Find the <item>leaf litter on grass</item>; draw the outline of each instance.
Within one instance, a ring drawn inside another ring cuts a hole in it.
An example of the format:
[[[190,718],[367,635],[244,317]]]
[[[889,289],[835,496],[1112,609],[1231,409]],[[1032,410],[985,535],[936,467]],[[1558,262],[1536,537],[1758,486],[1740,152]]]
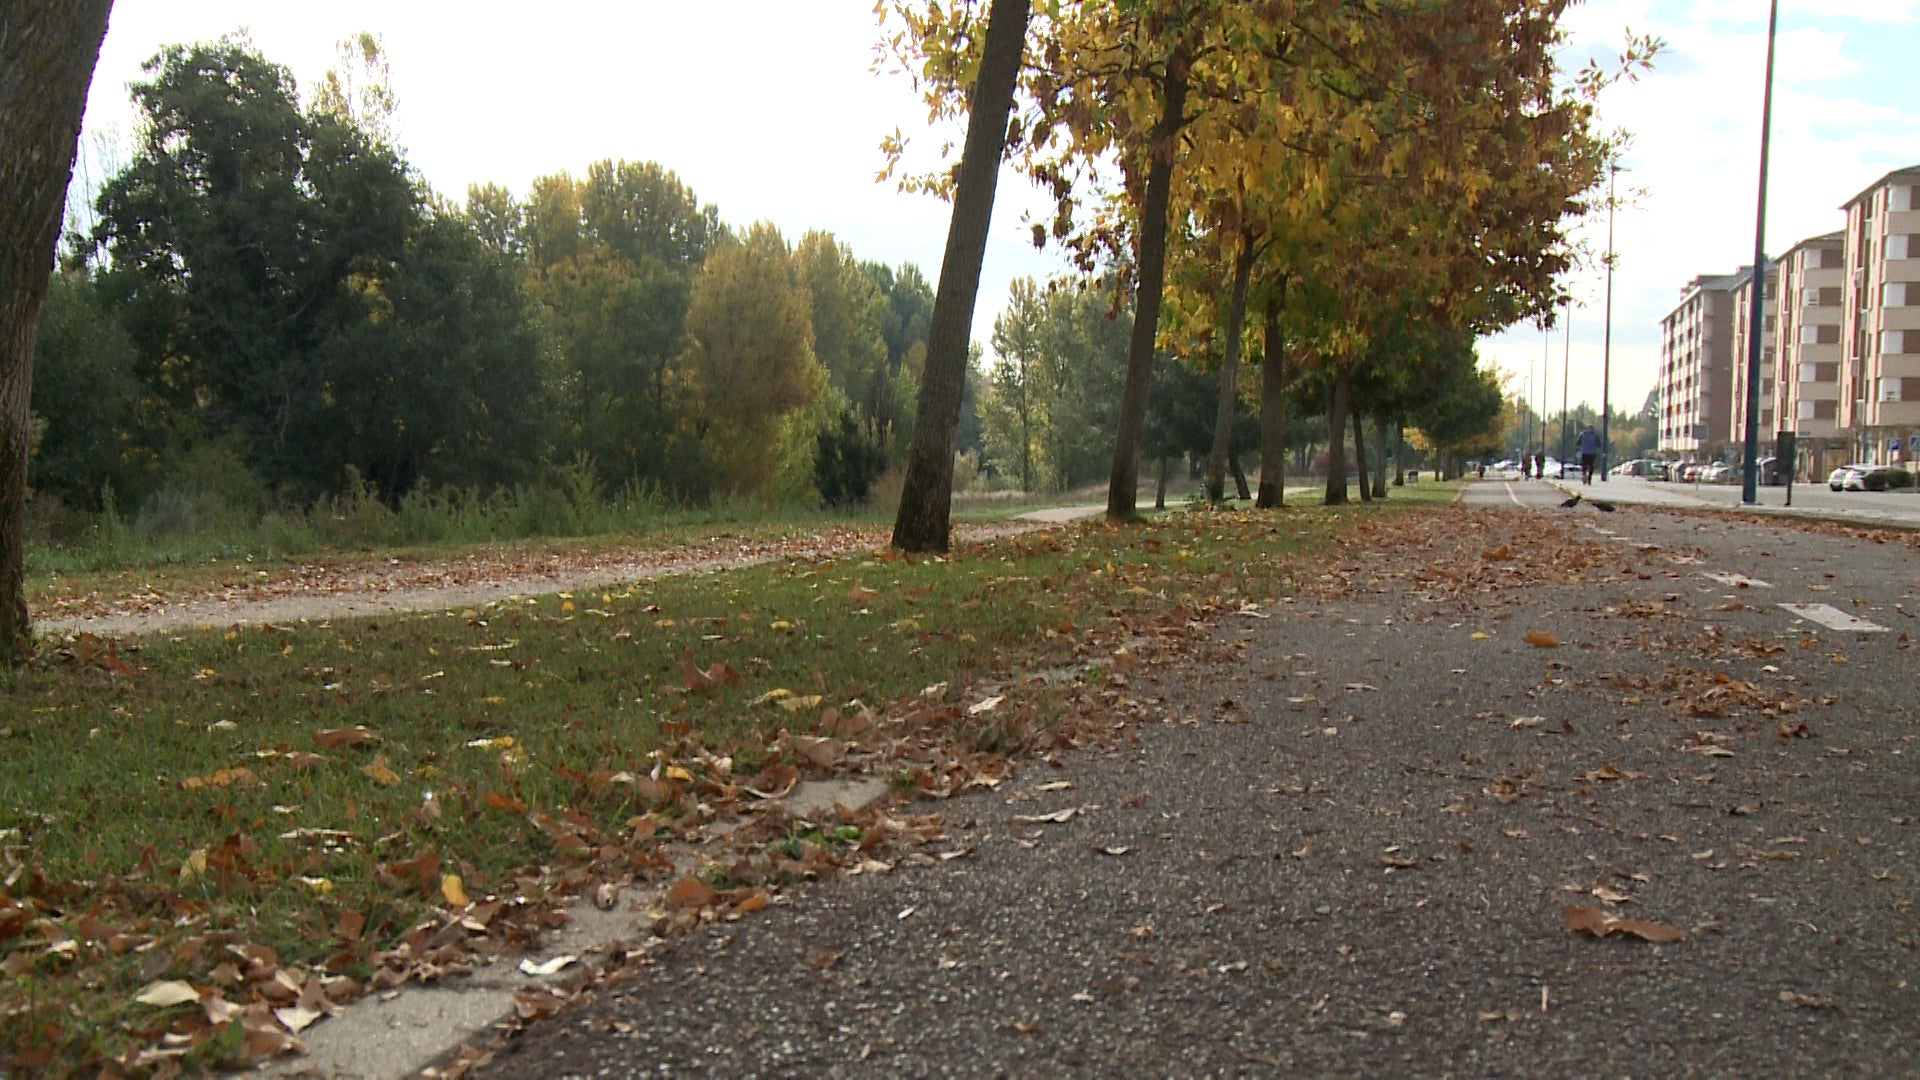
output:
[[[1125,529],[1097,525],[1065,536],[1018,537],[937,563],[875,553],[866,560],[825,559],[724,580],[608,591],[589,620],[553,598],[494,602],[459,611],[304,629],[294,654],[270,630],[195,635],[144,645],[139,682],[96,667],[29,671],[23,700],[57,701],[87,680],[85,706],[38,714],[106,732],[100,765],[204,778],[245,767],[257,780],[182,786],[154,820],[188,858],[181,864],[124,844],[110,828],[85,877],[61,847],[1,848],[0,949],[10,972],[32,972],[39,1002],[66,1000],[68,1011],[33,1006],[0,1019],[0,1050],[48,1044],[50,1060],[138,1067],[232,1065],[298,1049],[297,1032],[360,995],[448,978],[534,947],[573,896],[614,899],[626,885],[693,880],[650,924],[659,935],[762,909],[784,889],[828,874],[958,858],[937,816],[870,808],[833,827],[791,818],[765,796],[790,790],[801,777],[884,776],[904,795],[936,800],[1004,780],[1016,755],[1098,743],[1157,714],[1124,674],[1192,649],[1251,598],[1269,605],[1298,579],[1274,517],[1221,513],[1195,529],[1178,517]],[[903,652],[882,653],[873,622],[852,611],[770,619],[765,612],[804,612],[816,584],[850,590],[878,564],[900,581],[875,602],[917,610]],[[146,1021],[123,1023],[114,1012],[154,982],[180,982],[200,997]],[[55,814],[98,812],[61,792],[96,760],[85,753],[41,776]],[[755,692],[801,684],[819,692],[779,696],[780,709],[742,711]],[[1252,544],[1264,550],[1256,571],[1216,557]],[[510,664],[476,647],[514,641]],[[741,822],[728,833],[709,826],[723,816]]]

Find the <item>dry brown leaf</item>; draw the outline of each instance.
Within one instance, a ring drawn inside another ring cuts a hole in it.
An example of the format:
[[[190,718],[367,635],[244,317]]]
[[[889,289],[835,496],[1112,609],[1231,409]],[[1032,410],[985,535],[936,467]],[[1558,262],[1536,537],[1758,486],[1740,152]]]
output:
[[[172,980],[152,982],[133,998],[136,1003],[158,1008],[168,1008],[200,1001],[200,995],[190,984],[183,981]]]
[[[713,888],[697,878],[689,876],[678,880],[668,889],[664,897],[665,904],[671,910],[684,910],[701,908],[713,905],[717,900],[719,895]]]
[[[1542,630],[1530,630],[1523,636],[1523,640],[1530,645],[1540,648],[1551,648],[1558,647],[1562,644],[1559,638],[1551,632]]]
[[[737,686],[741,680],[740,674],[725,661],[717,661],[703,670],[694,660],[690,649],[681,654],[680,665],[683,681],[688,693],[713,693],[723,686],[728,687]]]
[[[1578,933],[1589,933],[1596,937],[1604,937],[1614,934],[1630,935],[1654,943],[1671,943],[1685,940],[1689,936],[1686,932],[1672,926],[1639,919],[1619,919],[1598,907],[1583,905],[1563,905],[1563,918],[1568,930]]]
[[[329,729],[316,732],[314,736],[315,742],[323,749],[335,749],[358,746],[378,742],[380,737],[377,733],[361,725]]]
[[[362,773],[377,783],[383,786],[393,786],[400,783],[401,779],[390,766],[383,755],[361,767]]]

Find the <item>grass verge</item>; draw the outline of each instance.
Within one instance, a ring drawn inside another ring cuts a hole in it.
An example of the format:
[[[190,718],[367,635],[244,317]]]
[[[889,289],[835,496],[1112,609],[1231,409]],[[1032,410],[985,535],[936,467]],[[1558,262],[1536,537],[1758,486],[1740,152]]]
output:
[[[451,916],[477,932],[461,949],[518,949],[546,916],[538,898],[662,871],[664,848],[695,836],[716,809],[809,776],[878,771],[905,790],[953,791],[1016,751],[1043,742],[1069,700],[1008,688],[1005,704],[976,711],[975,687],[1053,668],[1113,703],[1122,668],[1164,643],[1195,635],[1212,616],[1284,595],[1339,532],[1380,513],[1360,508],[1171,514],[1128,527],[1098,525],[961,549],[948,559],[904,559],[884,552],[374,621],[230,629],[120,645],[83,638],[0,680],[0,1058],[27,1072],[202,1069],[281,1050],[300,1015],[454,962],[440,942]],[[800,833],[774,843],[764,872],[720,872],[711,886],[778,885],[803,873],[828,842],[865,845],[876,838]],[[1389,509],[1451,496],[1433,484]]]

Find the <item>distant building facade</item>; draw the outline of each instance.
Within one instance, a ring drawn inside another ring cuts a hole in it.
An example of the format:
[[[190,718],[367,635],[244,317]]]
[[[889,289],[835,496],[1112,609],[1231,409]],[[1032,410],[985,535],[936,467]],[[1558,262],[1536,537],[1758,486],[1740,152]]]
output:
[[[1913,436],[1920,433],[1920,165],[1891,172],[1846,203],[1845,262],[1851,280],[1844,290],[1841,425],[1853,431],[1862,461],[1911,461],[1914,456]]]
[[[1773,452],[1776,432],[1789,429],[1797,435],[1800,475],[1821,479],[1828,469],[1849,459],[1920,467],[1920,164],[1891,171],[1844,204],[1845,228],[1801,241],[1766,268],[1760,430],[1763,453]],[[1697,460],[1722,457],[1745,438],[1747,337],[1750,332],[1751,267],[1730,274],[1697,276],[1683,288],[1680,302],[1662,321],[1658,395],[1660,452],[1667,457]]]
[[[1684,288],[1680,303],[1662,321],[1659,385],[1660,428],[1658,446],[1661,453],[1699,460],[1723,447],[1730,429],[1734,292],[1751,273],[1747,267],[1732,275],[1699,275]]]
[[[1783,418],[1777,430],[1794,430],[1801,453],[1803,478],[1822,478],[1852,453],[1840,421],[1843,291],[1847,280],[1844,231],[1802,240],[1782,256],[1777,264],[1780,283],[1775,304],[1778,349],[1774,381],[1775,416]]]
[[[1748,368],[1753,278],[1749,272],[1732,291],[1731,395],[1727,430],[1718,433],[1720,441],[1743,446],[1746,434]],[[1765,276],[1761,369],[1762,380],[1759,422],[1759,443],[1770,449],[1774,441],[1775,425],[1776,345],[1778,314],[1776,307],[1778,288],[1777,264],[1768,264]]]

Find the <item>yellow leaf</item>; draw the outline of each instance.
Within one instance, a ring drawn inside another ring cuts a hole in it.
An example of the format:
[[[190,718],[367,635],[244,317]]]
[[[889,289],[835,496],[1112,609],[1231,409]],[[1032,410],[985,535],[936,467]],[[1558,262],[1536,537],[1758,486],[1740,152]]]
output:
[[[752,704],[759,705],[771,703],[792,697],[792,691],[785,688],[774,688],[757,697]]]
[[[1490,640],[1490,635],[1482,631],[1474,631],[1471,636],[1471,640]]]
[[[820,694],[801,696],[789,696],[778,701],[777,705],[782,709],[789,712],[796,712],[814,708],[820,705],[822,698]]]
[[[441,889],[442,895],[450,906],[458,908],[463,908],[469,905],[470,901],[464,890],[462,880],[458,875],[447,874],[442,876]]]
[[[205,875],[208,863],[208,854],[206,848],[199,848],[190,853],[182,865],[179,872],[179,878],[182,884],[188,884]]]
[[[567,600],[562,603],[561,607],[563,612],[570,613],[575,610],[575,606],[572,600]]]
[[[676,765],[666,765],[662,771],[662,775],[668,779],[678,781],[689,782],[693,779],[691,773],[683,767]]]
[[[361,772],[382,786],[393,786],[400,783],[400,778],[388,764],[383,754],[372,762],[362,766]]]

